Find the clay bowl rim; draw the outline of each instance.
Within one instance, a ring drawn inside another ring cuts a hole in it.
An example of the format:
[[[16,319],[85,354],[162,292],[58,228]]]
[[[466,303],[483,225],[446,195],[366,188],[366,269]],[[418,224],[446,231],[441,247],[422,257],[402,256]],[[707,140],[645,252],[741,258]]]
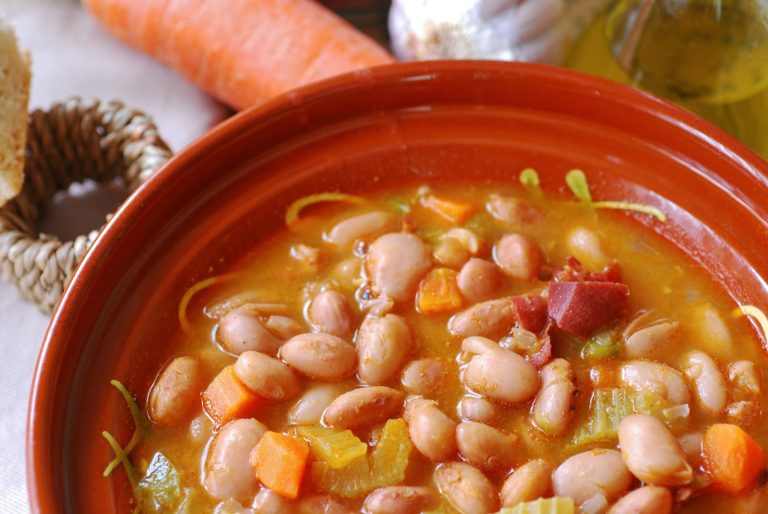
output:
[[[184,169],[201,156],[214,151],[216,146],[249,127],[299,107],[302,103],[329,97],[338,97],[346,92],[377,82],[398,83],[409,80],[439,80],[440,74],[483,74],[563,84],[595,92],[595,97],[619,98],[647,111],[649,117],[676,127],[707,147],[738,163],[750,177],[759,181],[768,189],[768,164],[735,138],[701,118],[683,109],[636,89],[600,78],[545,65],[488,61],[435,61],[425,62],[398,63],[341,75],[305,86],[235,115],[212,129],[180,152],[125,201],[102,231],[75,272],[55,308],[37,360],[28,405],[26,440],[26,460],[28,495],[32,512],[56,512],[61,503],[62,492],[53,490],[54,474],[61,471],[51,469],[48,457],[52,451],[49,434],[53,429],[51,411],[54,404],[64,399],[65,391],[57,387],[57,378],[63,366],[77,361],[67,361],[67,335],[77,316],[87,302],[86,285],[103,265],[113,243],[129,230],[139,211],[152,201],[160,201],[165,194],[173,194],[173,183],[183,175]],[[297,126],[297,134],[303,129]]]

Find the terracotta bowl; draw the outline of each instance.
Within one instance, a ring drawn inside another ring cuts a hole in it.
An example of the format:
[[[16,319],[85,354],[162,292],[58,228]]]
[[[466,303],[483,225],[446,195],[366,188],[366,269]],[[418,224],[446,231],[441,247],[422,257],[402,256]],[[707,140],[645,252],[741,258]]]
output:
[[[141,397],[146,393],[158,365],[169,355],[165,342],[179,329],[175,312],[182,293],[194,282],[225,270],[236,257],[280,227],[287,204],[308,193],[332,190],[354,191],[407,179],[515,181],[519,170],[532,165],[541,173],[543,186],[553,192],[562,189],[563,174],[575,166],[587,170],[595,198],[620,199],[658,205],[670,215],[666,223],[652,225],[661,237],[670,240],[706,269],[736,301],[768,307],[768,259],[764,258],[768,242],[768,165],[734,139],[695,116],[641,92],[595,78],[544,66],[482,62],[442,62],[401,64],[343,76],[301,89],[232,118],[183,151],[124,204],[86,257],[55,311],[39,360],[30,401],[27,446],[29,492],[33,511],[49,513],[128,513],[129,490],[123,472],[104,479],[100,473],[113,455],[99,433],[107,429],[125,441],[132,428],[123,403],[108,382],[117,377]]]

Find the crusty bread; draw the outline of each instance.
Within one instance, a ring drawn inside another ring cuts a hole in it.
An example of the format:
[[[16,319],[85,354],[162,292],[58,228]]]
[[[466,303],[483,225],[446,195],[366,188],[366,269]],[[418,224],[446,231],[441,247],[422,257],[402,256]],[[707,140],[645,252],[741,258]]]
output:
[[[11,27],[0,20],[0,207],[21,191],[23,180],[24,155],[26,142],[28,101],[30,82],[30,59],[27,53],[19,49],[15,35]]]

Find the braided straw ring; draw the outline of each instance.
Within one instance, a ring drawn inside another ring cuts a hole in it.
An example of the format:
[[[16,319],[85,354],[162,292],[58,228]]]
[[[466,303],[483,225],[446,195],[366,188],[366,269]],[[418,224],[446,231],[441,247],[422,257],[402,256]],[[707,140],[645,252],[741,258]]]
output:
[[[55,104],[47,112],[39,109],[30,113],[23,189],[19,195],[0,209],[0,272],[3,278],[16,284],[24,298],[37,304],[43,313],[51,311],[75,269],[98,234],[98,229],[64,242],[51,235],[37,233],[37,220],[57,191],[66,190],[71,184],[88,179],[103,183],[119,176],[125,180],[132,192],[170,158],[171,151],[158,134],[155,125],[147,116],[116,101],[103,102],[75,98]]]

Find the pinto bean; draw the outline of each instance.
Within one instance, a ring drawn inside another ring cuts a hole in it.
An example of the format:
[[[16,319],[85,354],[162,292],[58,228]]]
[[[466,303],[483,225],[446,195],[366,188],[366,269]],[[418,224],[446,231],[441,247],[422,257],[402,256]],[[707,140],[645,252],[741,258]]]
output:
[[[413,234],[401,232],[386,234],[373,241],[365,258],[366,269],[374,290],[378,294],[388,296],[398,302],[408,301],[413,299],[417,286],[432,264],[429,247],[419,238]]]
[[[532,409],[532,419],[535,425],[548,435],[557,436],[562,435],[569,426],[576,408],[575,404],[577,392],[573,370],[568,360],[558,358],[545,365],[541,370],[542,388],[535,399]]]
[[[573,228],[567,232],[565,245],[568,252],[589,268],[594,269],[598,269],[602,268],[608,264],[609,260],[604,250],[603,245],[599,237],[594,231],[582,226],[578,226]]]
[[[443,266],[454,269],[460,269],[473,255],[458,239],[448,238],[440,241],[434,251],[433,255],[436,261]]]
[[[537,278],[539,271],[544,260],[543,252],[538,244],[533,238],[520,234],[508,234],[501,237],[494,247],[494,259],[501,269],[507,274],[515,279],[529,281]]]
[[[470,255],[475,256],[479,254],[484,248],[485,244],[482,238],[474,232],[466,228],[455,227],[450,229],[441,236],[441,241],[452,239],[459,242],[461,245],[469,251]]]
[[[728,369],[728,379],[735,399],[756,399],[761,396],[762,386],[761,374],[755,363],[751,361],[741,360],[743,361],[735,361],[729,364]]]
[[[295,514],[357,514],[358,511],[350,507],[344,502],[336,499],[328,495],[314,495],[309,497],[301,499],[296,506],[295,510]]]
[[[434,472],[434,480],[440,491],[452,507],[462,514],[487,514],[496,510],[499,503],[497,492],[494,486],[482,472],[469,464],[457,462],[448,462],[440,465]]]
[[[514,227],[523,227],[537,222],[543,217],[543,213],[537,208],[525,200],[517,198],[510,197],[493,194],[489,196],[489,200],[486,205],[486,209],[493,218],[507,225]]]
[[[515,457],[517,437],[513,435],[507,434],[485,424],[472,421],[466,421],[459,424],[456,428],[456,439],[459,452],[466,461],[482,470],[491,473],[506,473],[511,467]]]
[[[466,420],[489,424],[498,420],[501,415],[501,411],[499,407],[485,399],[467,395],[465,395],[459,403],[458,409],[460,416]]]
[[[471,302],[476,302],[489,299],[498,291],[502,284],[502,275],[498,267],[493,263],[484,259],[472,258],[464,264],[457,276],[457,284],[462,295],[467,300]]]
[[[416,514],[436,508],[439,503],[439,499],[431,489],[424,487],[394,486],[380,488],[374,491],[367,496],[364,502],[363,508],[367,514]]]
[[[419,452],[432,461],[439,462],[450,459],[456,452],[456,444],[455,437],[456,423],[440,410],[436,402],[419,397],[411,397],[406,401],[404,417],[408,425],[410,439]]]
[[[260,314],[246,306],[243,306],[232,310],[225,314],[220,321],[217,332],[217,339],[224,349],[233,354],[238,355],[245,351],[258,351],[274,356],[283,342],[268,330],[264,323]]]
[[[299,393],[301,386],[298,378],[290,368],[279,360],[259,352],[249,351],[240,354],[234,366],[235,374],[248,388],[263,398],[273,401],[282,401],[294,397]]]
[[[381,384],[387,382],[398,373],[413,346],[411,331],[404,319],[394,314],[388,314],[382,317],[366,317],[359,329],[356,338],[356,344],[358,355],[358,375],[361,381],[368,384]]]
[[[308,320],[316,331],[321,332],[328,333],[344,339],[351,337],[353,331],[354,315],[349,303],[344,295],[336,291],[328,290],[317,295],[310,303],[307,309],[307,314]]]
[[[516,469],[505,481],[502,487],[501,494],[502,507],[513,507],[520,503],[531,501],[544,497],[548,497],[552,491],[552,478],[553,468],[551,464],[546,461],[539,459],[530,461]]]
[[[632,473],[641,480],[652,485],[665,486],[680,486],[689,483],[693,477],[692,469],[685,459],[685,455],[678,441],[664,424],[653,416],[642,414],[634,414],[624,418],[619,427],[618,436],[622,455],[627,466]]]
[[[307,425],[320,424],[324,410],[330,405],[333,400],[342,394],[348,389],[345,385],[339,384],[318,384],[307,389],[303,395],[297,400],[288,413],[288,424],[293,425]]]
[[[338,223],[325,235],[325,239],[332,244],[341,245],[347,245],[362,237],[391,230],[395,228],[397,223],[397,218],[391,213],[383,211],[375,211],[367,213],[361,214],[346,219]]]
[[[514,404],[530,400],[538,392],[540,385],[540,380],[535,368],[522,357],[512,352],[504,350],[497,346],[495,350],[487,344],[496,345],[492,341],[486,340],[482,342],[482,338],[466,338],[462,346],[462,350],[470,352],[482,343],[488,347],[482,353],[473,356],[462,374],[462,380],[464,384],[470,391],[501,404]]]
[[[251,505],[254,514],[293,514],[294,510],[294,502],[287,499],[267,488],[262,488],[255,496]]]
[[[672,339],[679,329],[679,323],[670,321],[663,321],[639,329],[625,336],[624,352],[626,357],[633,359],[648,357],[652,357],[659,349],[664,347]]]
[[[353,290],[357,287],[361,274],[361,260],[355,257],[350,257],[337,263],[333,268],[329,278],[343,289],[348,290]]]
[[[199,396],[201,385],[200,367],[197,359],[189,356],[181,356],[173,359],[160,373],[151,388],[148,403],[148,414],[153,423],[164,427],[178,426],[191,418],[199,404]]]
[[[499,337],[507,333],[515,322],[515,315],[510,301],[507,297],[478,303],[467,309],[452,316],[448,323],[448,331],[455,336],[465,337],[474,336]]]
[[[309,378],[320,380],[337,381],[352,375],[356,366],[356,352],[354,346],[340,338],[329,334],[319,333],[306,333],[294,337],[284,343],[279,352],[279,357],[296,371]]]
[[[339,396],[325,409],[323,416],[324,423],[335,428],[358,428],[372,425],[390,418],[400,410],[403,404],[403,393],[391,388],[380,386],[375,386],[355,389]]]
[[[632,476],[623,461],[620,453],[616,450],[596,449],[577,454],[564,461],[555,471],[552,476],[553,487],[555,495],[573,498],[576,504],[580,505],[594,496],[600,494],[604,495],[609,502],[613,501],[624,494],[630,487],[632,480]]]
[[[620,384],[638,392],[648,391],[660,395],[675,405],[679,405],[689,403],[690,397],[688,389],[681,373],[670,367],[663,364],[639,360],[631,360],[622,365],[620,369]]]
[[[700,351],[690,351],[683,359],[683,371],[685,375],[693,385],[699,405],[704,411],[713,416],[721,414],[725,409],[727,401],[727,394],[725,380],[716,363],[710,356]]]
[[[412,361],[406,365],[403,371],[401,381],[403,385],[410,393],[427,396],[436,392],[442,385],[448,373],[447,366],[443,361],[433,358],[427,358]]]
[[[728,405],[726,410],[729,421],[743,428],[751,427],[758,424],[762,415],[761,407],[757,401],[744,400],[731,403]]]
[[[690,339],[695,340],[697,344],[697,348],[717,357],[724,360],[733,353],[734,345],[733,338],[729,329],[722,316],[716,308],[708,303],[704,303],[695,307],[692,311],[690,320],[686,325],[691,332]]]
[[[615,504],[609,509],[608,514],[671,514],[673,503],[672,493],[666,488],[649,485],[633,490],[624,496]]]
[[[203,485],[207,492],[215,498],[220,500],[232,498],[242,501],[251,497],[255,494],[257,487],[257,481],[250,463],[250,454],[267,430],[264,425],[253,419],[238,419],[224,425],[214,437],[207,455]]]
[[[298,335],[304,331],[302,325],[293,319],[285,316],[275,315],[270,315],[265,322],[265,327],[272,333],[281,339],[286,340]]]

